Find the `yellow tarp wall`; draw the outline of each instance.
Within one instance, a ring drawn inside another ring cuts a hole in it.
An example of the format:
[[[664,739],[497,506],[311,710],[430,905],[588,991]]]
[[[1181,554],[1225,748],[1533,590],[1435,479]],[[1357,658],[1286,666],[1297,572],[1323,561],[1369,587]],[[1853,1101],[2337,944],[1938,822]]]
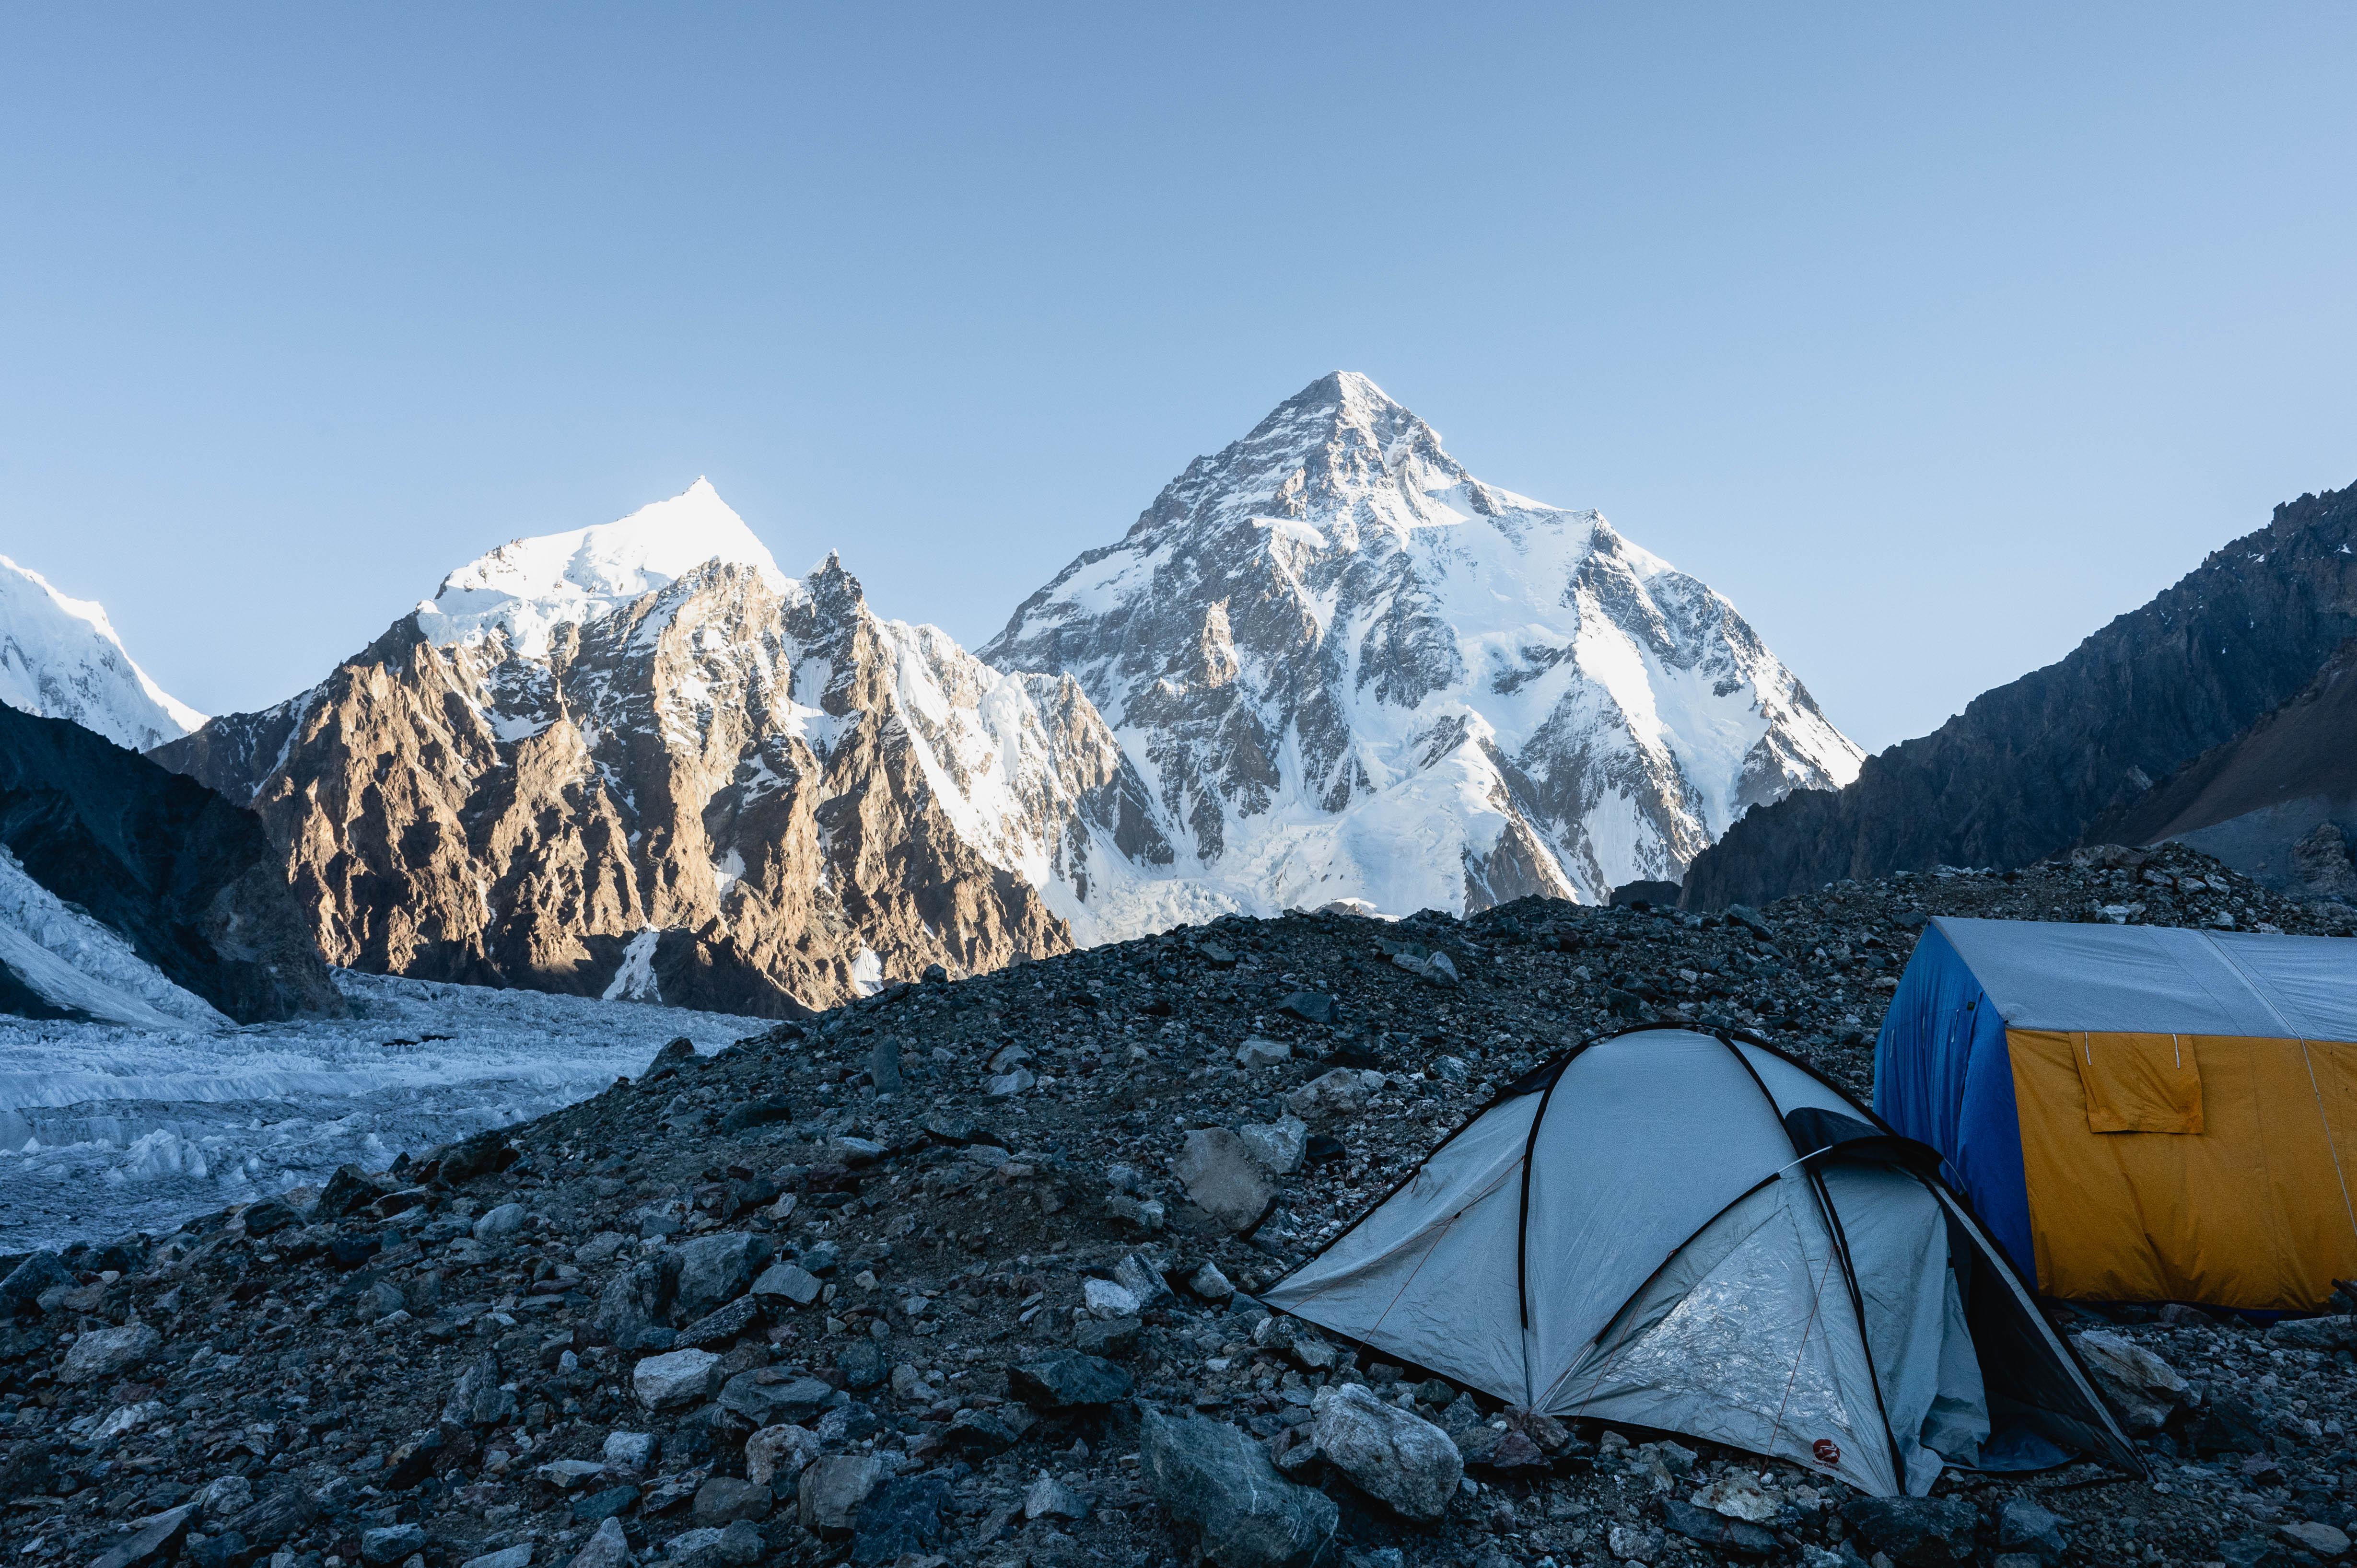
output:
[[[2009,1030],[2007,1034],[2040,1288],[2059,1297],[2114,1301],[2179,1301],[2229,1307],[2317,1311],[2325,1307],[2336,1279],[2357,1275],[2357,1044],[2266,1038]]]

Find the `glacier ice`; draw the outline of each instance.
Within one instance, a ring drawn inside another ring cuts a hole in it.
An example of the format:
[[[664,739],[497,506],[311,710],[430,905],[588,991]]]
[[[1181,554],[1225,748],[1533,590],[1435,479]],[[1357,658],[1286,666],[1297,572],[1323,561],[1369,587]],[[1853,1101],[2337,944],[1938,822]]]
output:
[[[666,1040],[684,1036],[705,1054],[768,1026],[766,1020],[526,991],[505,991],[336,971],[353,1017],[211,1028],[48,1022],[0,1016],[0,1254],[163,1227],[197,1213],[319,1181],[342,1162],[382,1169],[396,1154],[538,1116],[596,1093],[619,1076],[636,1075]]]

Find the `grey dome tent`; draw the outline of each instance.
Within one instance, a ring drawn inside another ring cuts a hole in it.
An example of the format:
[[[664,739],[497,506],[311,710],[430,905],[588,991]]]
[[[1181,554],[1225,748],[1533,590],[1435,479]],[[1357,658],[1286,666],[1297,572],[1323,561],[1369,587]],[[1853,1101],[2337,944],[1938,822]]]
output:
[[[1268,1305],[1512,1404],[1561,1418],[1582,1416],[1674,1432],[1798,1463],[1876,1495],[1925,1494],[1945,1463],[1996,1469],[2052,1465],[2074,1451],[2143,1468],[2086,1378],[1964,1203],[1937,1179],[1937,1153],[1901,1137],[1813,1070],[1750,1038],[1654,1026],[1590,1041],[1512,1083],[1359,1221],[1264,1294]]]

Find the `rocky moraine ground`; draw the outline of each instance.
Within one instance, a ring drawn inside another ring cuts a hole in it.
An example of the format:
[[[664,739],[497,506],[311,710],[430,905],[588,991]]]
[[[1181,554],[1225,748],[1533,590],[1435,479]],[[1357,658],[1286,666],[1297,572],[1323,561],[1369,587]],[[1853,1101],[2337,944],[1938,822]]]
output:
[[[2347,1552],[2357,1459],[2347,1434],[2357,1318],[2254,1327],[2185,1308],[2058,1316],[2140,1440],[2148,1477],[2083,1465],[2010,1482],[1952,1475],[1928,1500],[1878,1503],[1777,1463],[1663,1434],[1537,1419],[1270,1316],[1251,1295],[1361,1212],[1499,1086],[1564,1045],[1632,1020],[1681,1019],[1757,1029],[1865,1095],[1872,1028],[1928,913],[2346,930],[2345,912],[2285,903],[2186,853],[1839,886],[1732,918],[1523,901],[1463,922],[1434,915],[1391,925],[1340,913],[1222,922],[960,982],[906,984],[701,1058],[683,1047],[594,1098],[526,1126],[144,1236],[9,1261],[0,1292],[0,1532],[9,1563],[221,1568],[525,1568],[525,1564],[1146,1564],[1210,1556],[1226,1568],[1749,1561],[1809,1564],[2315,1563]]]

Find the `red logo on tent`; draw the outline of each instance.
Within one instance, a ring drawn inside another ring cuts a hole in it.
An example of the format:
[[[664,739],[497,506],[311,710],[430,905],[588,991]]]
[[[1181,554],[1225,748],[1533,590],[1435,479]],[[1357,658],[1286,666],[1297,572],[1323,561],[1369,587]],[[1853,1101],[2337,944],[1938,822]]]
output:
[[[1818,1461],[1828,1466],[1838,1465],[1842,1456],[1838,1444],[1831,1439],[1820,1438],[1813,1444],[1813,1453]]]

